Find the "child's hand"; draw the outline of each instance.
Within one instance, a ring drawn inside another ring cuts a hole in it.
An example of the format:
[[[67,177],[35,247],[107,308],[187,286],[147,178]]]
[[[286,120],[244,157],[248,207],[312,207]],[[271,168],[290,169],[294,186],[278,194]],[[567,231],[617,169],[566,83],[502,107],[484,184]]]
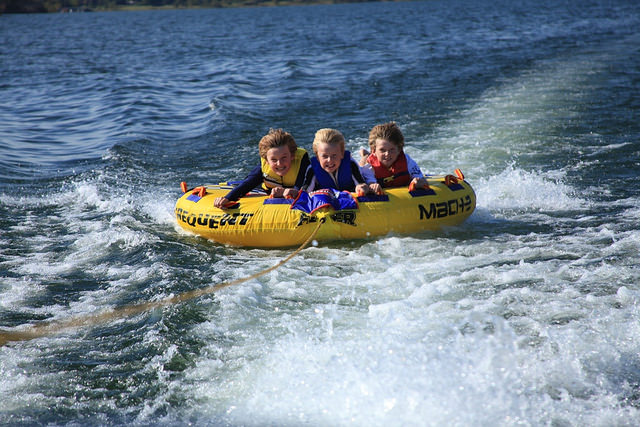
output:
[[[427,181],[426,178],[413,178],[409,186],[409,191],[412,191],[418,188],[426,189],[430,189]]]
[[[224,209],[225,207],[229,202],[229,201],[227,198],[223,197],[219,197],[214,200],[214,206],[217,208]]]
[[[367,157],[371,154],[366,149],[362,148],[359,151],[361,158],[359,162],[359,166],[365,166],[367,163]]]
[[[283,190],[283,197],[288,198],[294,199],[296,198],[298,194],[298,190],[292,188],[288,188]]]
[[[384,191],[379,183],[373,183],[368,185],[369,189],[370,192],[379,195],[383,195],[384,193]]]
[[[270,198],[282,198],[285,190],[283,187],[276,187],[272,189],[270,193]]]
[[[366,194],[372,193],[381,194],[376,192],[377,191],[372,188],[377,185],[379,188],[380,186],[381,185],[377,183],[369,185],[370,184],[360,184],[356,185],[356,194],[359,196],[363,196]],[[382,188],[380,188],[380,191],[382,191]]]

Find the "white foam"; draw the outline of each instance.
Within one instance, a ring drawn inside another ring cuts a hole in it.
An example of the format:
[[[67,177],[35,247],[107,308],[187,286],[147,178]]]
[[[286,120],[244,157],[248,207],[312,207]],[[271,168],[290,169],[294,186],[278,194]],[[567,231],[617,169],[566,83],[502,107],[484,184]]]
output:
[[[32,313],[46,313],[60,308],[59,306],[40,308],[33,308],[24,303],[29,299],[37,296],[44,290],[44,286],[37,282],[32,278],[27,277],[15,278],[7,278],[5,277],[0,288],[0,307],[6,310],[16,309],[20,308],[28,311]]]
[[[251,321],[253,332],[249,343],[237,348],[228,363],[238,368],[229,376],[229,367],[207,357],[187,376],[198,384],[195,396],[212,404],[198,410],[223,415],[233,423],[253,425],[258,420],[270,424],[287,423],[381,425],[419,425],[427,419],[438,425],[445,423],[499,423],[506,420],[563,420],[565,413],[583,412],[584,420],[600,422],[612,421],[637,412],[632,409],[618,412],[590,404],[590,397],[602,393],[595,378],[573,359],[573,350],[591,346],[609,348],[628,344],[622,333],[612,344],[603,339],[591,344],[580,341],[580,328],[555,328],[559,336],[550,335],[549,322],[576,322],[593,315],[601,303],[598,298],[582,303],[576,290],[572,289],[556,294],[520,288],[507,288],[479,299],[469,296],[476,279],[501,284],[545,279],[542,273],[546,267],[533,263],[506,264],[503,272],[492,266],[473,268],[458,278],[446,277],[417,287],[400,280],[402,273],[390,269],[377,280],[370,279],[361,285],[374,289],[396,290],[396,301],[370,304],[368,312],[331,302],[319,303],[301,301],[305,310],[292,315],[280,315],[278,310],[261,312],[262,328]],[[512,329],[522,324],[542,335],[542,353],[539,345],[523,345],[529,338]],[[243,303],[269,305],[269,301],[255,296],[255,292],[268,292],[268,288],[253,286],[238,292],[239,296],[252,296]],[[614,297],[630,306],[637,298],[624,287]],[[519,313],[511,322],[493,313],[506,309]],[[229,329],[216,323],[210,333],[229,334]],[[329,282],[314,277],[307,279],[317,286],[332,286]],[[566,354],[540,358],[542,354],[555,348]],[[438,266],[432,265],[413,275],[423,276]],[[211,345],[210,355],[227,351]],[[408,297],[402,297],[403,289],[415,289]],[[478,265],[482,265],[483,251],[478,248]],[[599,402],[606,405],[606,395],[601,395]],[[205,378],[218,378],[222,381],[208,382]],[[456,270],[455,262],[448,274]],[[517,321],[523,314],[525,322]],[[317,299],[317,292],[309,298]]]
[[[497,174],[479,178],[476,182],[474,188],[476,192],[478,205],[494,211],[507,210],[512,211],[535,210],[554,212],[568,210],[582,210],[589,206],[589,201],[583,199],[576,194],[575,190],[564,182],[564,174],[558,171],[546,172],[529,172],[509,166]]]

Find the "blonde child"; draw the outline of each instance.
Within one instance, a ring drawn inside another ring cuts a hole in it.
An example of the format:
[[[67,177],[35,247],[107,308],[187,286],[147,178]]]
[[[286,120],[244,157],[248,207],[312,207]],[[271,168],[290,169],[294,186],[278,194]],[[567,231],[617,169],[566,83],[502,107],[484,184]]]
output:
[[[297,147],[295,140],[290,134],[280,129],[272,129],[259,141],[259,152],[261,159],[261,165],[254,168],[244,181],[224,196],[215,199],[214,206],[220,208],[225,208],[232,202],[237,200],[256,187],[261,186],[273,197],[281,197],[294,198],[298,195],[298,191],[305,181],[305,175],[309,169],[310,161],[306,150]]]
[[[404,137],[400,129],[394,121],[374,126],[369,133],[369,144],[371,153],[362,148],[361,151],[363,170],[367,170],[374,174],[379,186],[386,188],[392,187],[407,186],[414,188],[428,188],[427,181],[416,162],[403,152],[404,142]]]
[[[313,150],[316,156],[311,159],[313,175],[307,183],[306,188],[308,192],[321,189],[332,188],[342,191],[356,192],[360,195],[370,192],[369,184],[376,184],[374,175],[370,172],[363,173],[356,161],[351,157],[350,152],[345,150],[345,139],[341,132],[334,129],[325,128],[317,131],[313,143]]]

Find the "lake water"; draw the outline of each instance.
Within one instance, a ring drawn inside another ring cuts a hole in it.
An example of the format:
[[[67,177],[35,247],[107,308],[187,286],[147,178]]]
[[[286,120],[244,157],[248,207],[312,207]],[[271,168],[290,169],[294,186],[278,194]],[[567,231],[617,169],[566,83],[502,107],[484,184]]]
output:
[[[422,2],[348,4],[294,7],[0,16],[0,330],[18,331],[41,321],[59,321],[178,294],[250,275],[277,263],[292,251],[225,247],[180,231],[172,212],[183,179],[192,186],[243,178],[258,161],[257,142],[272,126],[286,129],[308,150],[317,128],[334,127],[344,132],[349,150],[362,148],[372,125],[394,119],[406,134],[407,150],[427,174],[449,173],[460,167],[477,192],[478,208],[463,226],[441,232],[310,246],[284,266],[260,278],[197,299],[129,317],[0,346],[0,425],[100,425],[357,426],[627,426],[640,424],[640,3],[632,1],[435,0]]]

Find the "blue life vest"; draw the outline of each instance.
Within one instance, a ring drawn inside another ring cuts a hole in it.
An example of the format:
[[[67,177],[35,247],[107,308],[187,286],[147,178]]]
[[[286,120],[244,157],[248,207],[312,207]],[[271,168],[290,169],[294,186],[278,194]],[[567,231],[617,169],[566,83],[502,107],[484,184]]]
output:
[[[349,151],[345,151],[344,156],[337,171],[337,189],[336,187],[336,183],[331,175],[322,168],[316,156],[311,159],[311,165],[312,165],[317,183],[316,189],[333,188],[343,191],[345,190],[351,192],[355,191],[355,186],[352,175],[351,166],[351,157]]]

